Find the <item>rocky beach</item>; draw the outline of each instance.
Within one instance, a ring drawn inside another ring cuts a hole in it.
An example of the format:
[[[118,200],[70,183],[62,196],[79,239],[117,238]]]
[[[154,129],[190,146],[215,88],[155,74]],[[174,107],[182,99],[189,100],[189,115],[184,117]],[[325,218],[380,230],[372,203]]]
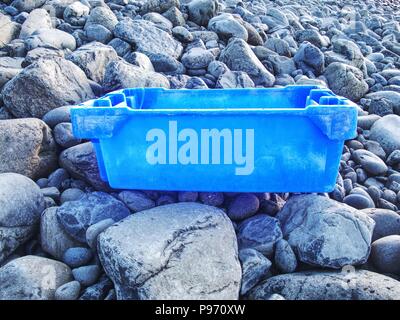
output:
[[[347,0],[145,0],[1,0],[0,5],[0,300],[221,300],[400,300],[400,5],[397,1]],[[115,190],[101,179],[93,143],[73,136],[70,110],[78,104],[122,88],[159,87],[170,89],[214,89],[282,87],[289,85],[317,85],[325,87],[357,104],[357,138],[345,141],[336,182],[333,192],[316,194],[207,192],[144,190]]]

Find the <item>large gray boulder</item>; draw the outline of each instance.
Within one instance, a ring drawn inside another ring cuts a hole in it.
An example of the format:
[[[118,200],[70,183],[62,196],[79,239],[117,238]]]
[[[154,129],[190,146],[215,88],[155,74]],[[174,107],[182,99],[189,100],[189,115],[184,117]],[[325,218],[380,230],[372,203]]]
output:
[[[11,173],[2,173],[0,176],[0,263],[3,261],[22,244],[30,238],[34,233],[41,214],[45,207],[43,196],[38,186],[33,181],[26,177],[19,174]]]
[[[0,300],[53,300],[56,289],[62,285],[72,280],[71,272],[69,267],[63,263],[53,260],[41,257],[28,255],[11,261],[0,269]]]
[[[57,58],[50,59],[41,59],[26,68],[6,84],[2,90],[3,98],[6,108],[16,117],[35,117],[40,118],[49,111],[55,108],[66,105],[79,103],[91,99],[94,95],[87,78],[83,71],[73,63],[62,58]]]
[[[230,70],[235,71],[243,71],[247,73],[256,85],[261,85],[267,87],[271,87],[275,81],[275,77],[268,71],[258,59],[247,43],[243,39],[233,38],[226,47],[221,53],[219,60],[227,65]]]
[[[379,142],[379,143],[388,155],[395,150],[400,150],[400,116],[394,115],[387,115],[376,121],[371,128],[370,133],[370,139]]]
[[[113,47],[97,42],[92,42],[82,46],[76,50],[65,58],[73,62],[83,70],[88,78],[98,83],[102,83],[105,73],[106,67],[110,61],[116,61],[119,59],[117,54]]]
[[[362,264],[366,262],[369,255],[372,235],[375,223],[368,215],[349,206],[322,196],[310,194],[308,195],[299,195],[291,197],[284,206],[277,216],[281,224],[283,235],[290,245],[294,250],[301,261],[309,264],[323,267],[340,268],[346,265],[353,265]]]
[[[99,255],[106,273],[114,282],[118,299],[176,299],[180,300],[191,299],[238,299],[241,279],[241,268],[238,259],[237,243],[235,233],[231,222],[222,210],[201,204],[188,202],[161,206],[134,214],[117,224],[110,227],[98,237],[98,243]]]
[[[109,190],[108,184],[101,179],[96,157],[95,151],[91,142],[86,143],[81,144],[68,148],[61,152],[59,159],[60,166],[67,170],[71,175],[72,177],[83,180],[90,184],[97,190]]]
[[[249,295],[249,299],[266,300],[273,294],[277,294],[281,295],[288,300],[400,300],[400,282],[392,278],[372,272],[364,270],[348,270],[342,271],[314,271],[279,275],[268,279],[252,290]]]
[[[57,167],[57,147],[51,133],[51,129],[41,120],[33,118],[28,118],[24,119],[13,119],[0,121],[0,172],[12,172],[19,173],[34,179],[46,176]]]
[[[153,54],[166,54],[176,58],[180,57],[183,49],[182,45],[169,34],[165,31],[156,27],[151,21],[143,20],[133,20],[129,18],[125,18],[116,25],[114,32],[115,36],[135,46],[136,50],[149,56]]]
[[[160,87],[169,88],[170,84],[167,78],[161,74],[154,72],[144,70],[143,68],[132,65],[124,61],[120,60],[121,61],[113,61],[108,64],[106,68],[103,84],[103,87],[106,92],[113,91],[119,89],[125,88],[140,87]]]
[[[358,101],[367,93],[368,89],[368,85],[364,80],[362,71],[352,66],[343,63],[337,62],[333,62],[325,69],[324,75],[328,82],[329,87],[333,92],[337,94],[345,97],[353,101]]]

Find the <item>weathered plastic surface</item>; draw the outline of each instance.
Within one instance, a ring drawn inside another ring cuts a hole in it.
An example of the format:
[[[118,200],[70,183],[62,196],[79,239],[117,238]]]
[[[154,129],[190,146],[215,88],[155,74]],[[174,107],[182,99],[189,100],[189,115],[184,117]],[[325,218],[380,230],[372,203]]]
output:
[[[330,90],[312,86],[289,86],[284,88],[212,90],[168,90],[160,88],[142,88],[126,89],[110,93],[101,98],[88,101],[72,109],[71,114],[74,136],[89,139],[94,143],[102,179],[108,182],[113,188],[130,189],[208,191],[245,192],[328,192],[333,190],[337,176],[344,140],[356,137],[357,111],[355,105],[346,98],[335,96]]]

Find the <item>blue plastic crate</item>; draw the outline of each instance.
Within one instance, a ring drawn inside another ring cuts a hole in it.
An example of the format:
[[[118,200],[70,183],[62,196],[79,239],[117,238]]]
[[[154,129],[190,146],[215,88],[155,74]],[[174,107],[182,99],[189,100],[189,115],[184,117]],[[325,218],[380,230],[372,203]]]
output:
[[[71,110],[73,132],[76,137],[90,139],[94,144],[102,179],[108,182],[113,188],[128,189],[247,192],[328,192],[333,190],[337,176],[344,140],[356,137],[357,110],[355,104],[345,98],[334,95],[330,90],[312,86],[289,86],[284,88],[266,88],[215,90],[168,90],[160,88],[142,88],[126,89],[110,93],[101,98],[84,103]]]

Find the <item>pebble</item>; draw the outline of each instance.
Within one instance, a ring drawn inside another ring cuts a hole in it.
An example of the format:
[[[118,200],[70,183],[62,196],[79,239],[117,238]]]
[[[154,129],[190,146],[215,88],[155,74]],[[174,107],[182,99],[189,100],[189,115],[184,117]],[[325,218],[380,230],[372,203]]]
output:
[[[57,288],[55,292],[55,300],[77,300],[79,296],[81,288],[80,282],[76,281],[71,281]]]
[[[388,168],[384,162],[377,156],[371,152],[366,150],[357,150],[353,152],[352,157],[357,163],[361,164],[364,169],[369,173],[374,176],[386,173],[388,169]]]
[[[88,249],[83,247],[74,247],[66,250],[63,256],[63,260],[66,264],[72,268],[80,267],[87,264],[92,258],[93,256],[92,252]]]
[[[83,286],[87,287],[93,285],[98,279],[100,275],[101,271],[100,267],[97,265],[89,265],[87,266],[83,266],[78,268],[72,269],[72,274],[75,280],[77,281]]]
[[[81,190],[77,188],[68,188],[61,193],[60,198],[60,203],[62,204],[66,202],[71,201],[79,200],[85,193]]]
[[[248,193],[244,193],[236,197],[231,203],[228,208],[227,215],[233,220],[243,220],[250,217],[255,214],[258,210],[260,206],[259,199],[253,194]]]

